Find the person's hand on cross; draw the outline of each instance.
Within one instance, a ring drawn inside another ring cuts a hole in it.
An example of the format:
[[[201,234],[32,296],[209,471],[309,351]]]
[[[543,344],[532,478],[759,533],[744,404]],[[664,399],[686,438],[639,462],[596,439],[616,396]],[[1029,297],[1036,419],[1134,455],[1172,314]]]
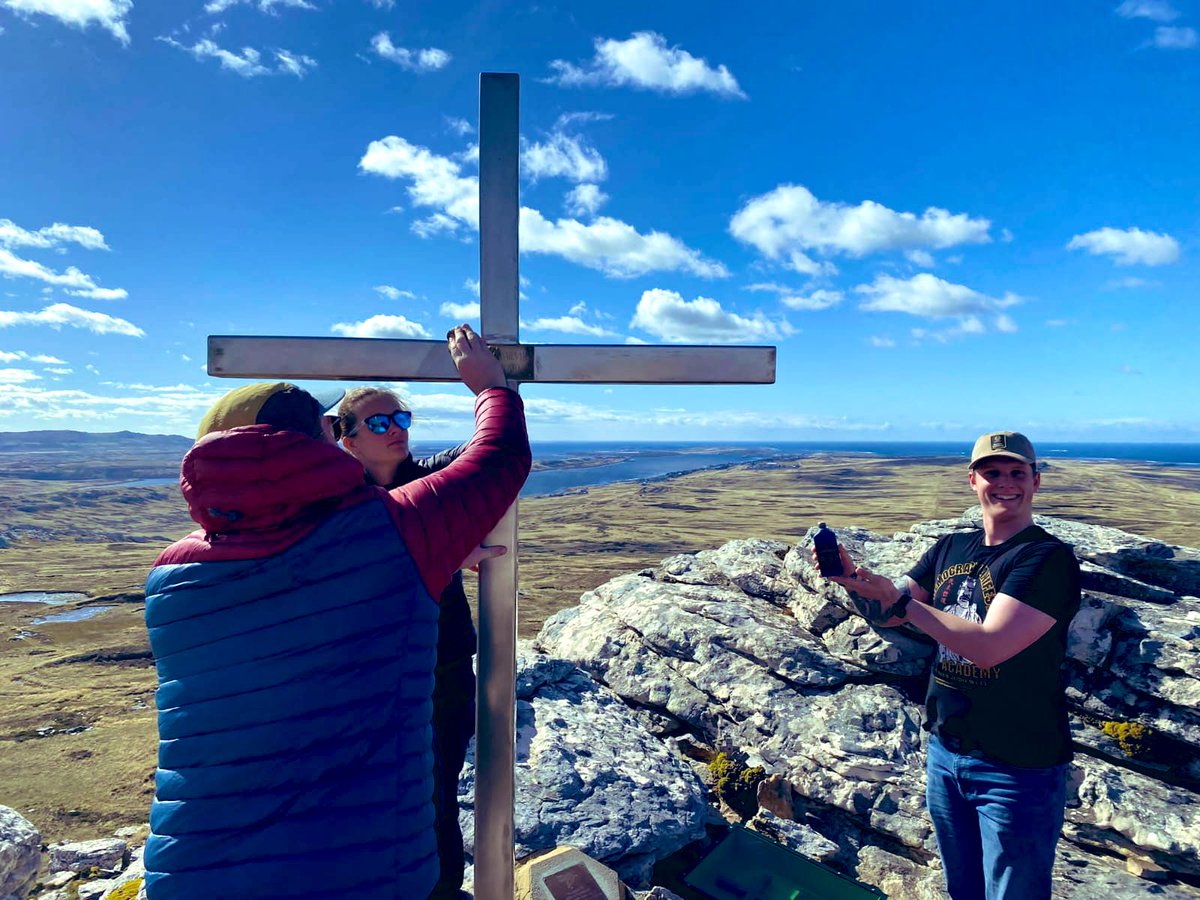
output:
[[[498,387],[506,387],[507,383],[502,366],[482,338],[467,324],[465,323],[450,330],[447,334],[448,348],[452,359],[464,384],[476,395],[489,388]]]
[[[838,547],[844,576],[829,576],[828,580],[840,585],[845,589],[857,613],[877,627],[894,627],[905,623],[903,618],[890,615],[889,610],[900,598],[901,592],[889,578],[873,573],[865,567],[856,566],[844,547],[839,542]],[[817,554],[814,546],[811,551],[813,565],[817,565]]]
[[[479,564],[482,560],[499,557],[507,554],[507,547],[503,545],[494,545],[486,546],[481,544],[471,551],[463,562],[461,568],[465,568],[477,572],[479,569]]]

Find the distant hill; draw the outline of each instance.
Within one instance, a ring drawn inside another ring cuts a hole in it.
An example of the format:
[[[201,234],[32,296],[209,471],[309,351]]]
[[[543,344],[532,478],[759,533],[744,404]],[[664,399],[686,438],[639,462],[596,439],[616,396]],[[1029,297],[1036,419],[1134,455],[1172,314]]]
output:
[[[21,432],[0,432],[0,452],[74,451],[83,448],[88,452],[114,449],[118,450],[167,452],[183,454],[192,446],[193,439],[178,435],[151,435],[127,431],[104,433],[94,433],[66,430],[41,430]]]
[[[180,461],[193,443],[192,439],[178,435],[150,435],[126,431],[107,433],[93,433],[64,430],[43,430],[23,432],[0,432],[0,477],[55,481],[114,481],[167,478],[172,479],[178,476]]]

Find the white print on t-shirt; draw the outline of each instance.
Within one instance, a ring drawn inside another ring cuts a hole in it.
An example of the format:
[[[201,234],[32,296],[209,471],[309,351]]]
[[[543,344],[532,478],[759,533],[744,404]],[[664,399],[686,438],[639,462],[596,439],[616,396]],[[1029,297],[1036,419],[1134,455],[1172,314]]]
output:
[[[970,622],[978,623],[982,621],[977,611],[974,599],[977,581],[974,577],[967,577],[960,586],[953,603],[943,609],[948,612],[960,618]],[[939,644],[938,651],[938,663],[963,663],[974,666],[970,661]]]

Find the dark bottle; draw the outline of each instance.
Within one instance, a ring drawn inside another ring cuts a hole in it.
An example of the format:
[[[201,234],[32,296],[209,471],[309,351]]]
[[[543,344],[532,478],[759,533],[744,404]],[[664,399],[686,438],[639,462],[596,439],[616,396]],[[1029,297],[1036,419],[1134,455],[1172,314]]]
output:
[[[836,534],[823,522],[819,522],[819,531],[814,535],[813,542],[817,553],[818,567],[821,575],[827,577],[844,575]]]

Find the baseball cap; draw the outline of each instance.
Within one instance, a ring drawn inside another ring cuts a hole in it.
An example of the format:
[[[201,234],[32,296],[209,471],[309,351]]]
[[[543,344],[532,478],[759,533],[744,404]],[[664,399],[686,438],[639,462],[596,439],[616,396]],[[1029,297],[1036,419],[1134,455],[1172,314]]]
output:
[[[313,396],[296,385],[284,382],[248,384],[228,392],[209,409],[200,422],[197,439],[211,433],[249,425],[268,424],[283,429],[298,431],[313,437],[320,437],[322,433],[319,420],[322,410]]]
[[[346,388],[334,388],[334,389],[318,392],[311,392],[313,396],[317,401],[321,408],[323,417],[337,417],[340,404],[346,393]]]
[[[1033,445],[1025,435],[1015,432],[994,432],[981,435],[975,443],[971,455],[969,468],[974,468],[979,461],[991,457],[1009,457],[1036,466],[1036,455]]]

